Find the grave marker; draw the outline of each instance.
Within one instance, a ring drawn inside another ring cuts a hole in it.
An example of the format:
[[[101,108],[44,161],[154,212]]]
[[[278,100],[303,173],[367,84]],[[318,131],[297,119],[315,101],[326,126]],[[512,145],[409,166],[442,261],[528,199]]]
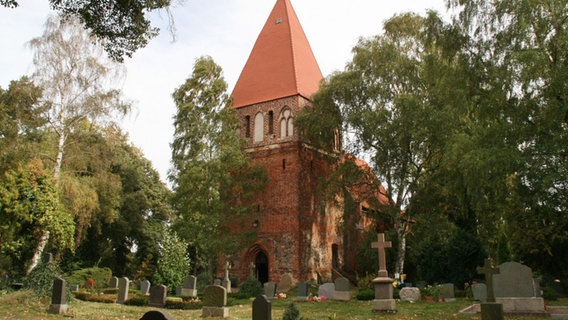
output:
[[[119,280],[116,276],[114,276],[110,278],[109,281],[108,287],[111,288],[116,289],[118,288],[118,284]]]
[[[146,280],[145,280],[140,283],[140,290],[142,295],[148,295],[151,285],[150,281]]]
[[[318,289],[318,297],[325,297],[330,300],[332,300],[334,299],[335,289],[335,284],[333,283],[325,283],[321,285],[320,285]]]
[[[160,286],[155,286],[150,288],[150,295],[148,305],[154,307],[161,307],[165,306],[167,295],[167,287],[164,285],[158,285]]]
[[[276,293],[276,287],[277,289],[276,283],[272,282],[267,282],[265,283],[264,284],[264,290],[265,294],[268,299],[273,299]]]
[[[227,298],[227,292],[225,288],[221,286],[214,285],[206,288],[205,290],[203,302],[202,317],[216,317],[229,318],[229,310],[226,306]]]
[[[385,237],[384,233],[379,233],[377,237],[377,242],[372,242],[372,248],[378,249],[379,261],[379,269],[377,278],[373,279],[373,281],[375,292],[375,298],[373,301],[373,312],[396,312],[396,303],[393,297],[393,288],[392,284],[394,280],[388,277],[388,272],[386,268],[386,259],[385,248],[393,247],[391,241],[385,241]]]
[[[130,281],[127,277],[124,277],[119,279],[118,290],[119,288],[117,299],[117,303],[120,304],[124,304],[124,303],[128,298],[129,285]]]
[[[485,259],[483,267],[478,267],[477,272],[485,275],[486,284],[487,290],[487,303],[481,303],[481,320],[503,320],[503,305],[495,302],[495,297],[493,287],[493,274],[499,274],[499,268],[493,267],[492,260],[488,258],[489,259]]]
[[[265,295],[260,295],[253,301],[252,310],[252,320],[272,320],[271,301],[269,301]]]
[[[59,278],[54,280],[53,284],[51,302],[48,312],[54,314],[63,314],[67,312],[68,307],[66,299],[66,280]]]
[[[334,282],[335,286],[335,290],[333,299],[336,300],[347,301],[351,300],[350,285],[349,279],[342,277],[339,278],[337,278]]]
[[[299,299],[303,299],[304,300],[308,299],[308,286],[306,282],[300,282],[298,285],[298,295]]]
[[[153,310],[145,313],[140,320],[174,320],[173,316],[167,312],[166,311],[158,310]]]

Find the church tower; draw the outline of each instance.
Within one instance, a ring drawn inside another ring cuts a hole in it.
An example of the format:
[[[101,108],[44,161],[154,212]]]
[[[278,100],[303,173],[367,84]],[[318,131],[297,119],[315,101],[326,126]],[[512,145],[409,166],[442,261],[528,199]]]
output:
[[[343,264],[343,241],[337,230],[343,209],[336,206],[333,201],[327,201],[318,190],[319,181],[329,176],[332,170],[328,157],[334,156],[317,150],[301,140],[293,122],[302,109],[310,105],[310,96],[317,91],[322,75],[303,29],[289,0],[277,0],[252,50],[232,93],[232,106],[243,123],[241,132],[247,143],[247,151],[255,164],[264,167],[268,177],[266,187],[254,200],[249,226],[231,226],[233,232],[239,232],[246,228],[251,228],[258,234],[255,243],[230,257],[232,266],[231,273],[243,281],[252,270],[261,282],[278,281],[286,274],[291,275],[294,281],[303,281],[314,278],[331,279],[333,270]]]

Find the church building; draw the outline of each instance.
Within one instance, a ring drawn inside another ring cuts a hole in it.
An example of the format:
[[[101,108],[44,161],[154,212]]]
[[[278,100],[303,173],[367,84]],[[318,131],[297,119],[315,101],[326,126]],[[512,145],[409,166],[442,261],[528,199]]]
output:
[[[261,282],[273,281],[278,282],[284,274],[290,275],[295,282],[313,279],[331,280],[337,271],[354,272],[356,267],[355,256],[366,228],[370,225],[362,213],[364,201],[350,196],[349,206],[344,198],[327,199],[318,187],[323,179],[327,179],[334,170],[334,158],[343,156],[338,137],[336,143],[336,153],[331,154],[317,149],[302,140],[294,126],[294,120],[303,108],[310,107],[310,96],[316,92],[323,77],[299,20],[289,0],[277,0],[256,42],[232,92],[232,106],[242,122],[241,133],[248,143],[247,151],[255,164],[263,167],[267,174],[267,185],[254,199],[252,212],[248,224],[231,226],[233,232],[242,232],[246,227],[257,233],[256,242],[228,257],[231,266],[231,274],[238,277],[240,283],[253,271]]]

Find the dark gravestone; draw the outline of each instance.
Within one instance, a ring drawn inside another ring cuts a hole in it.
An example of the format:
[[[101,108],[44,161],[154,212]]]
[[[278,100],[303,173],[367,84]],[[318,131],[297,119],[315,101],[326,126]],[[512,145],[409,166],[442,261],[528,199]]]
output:
[[[272,320],[271,301],[269,301],[265,295],[260,295],[253,301],[252,310],[252,320]]]
[[[446,284],[442,284],[440,290],[440,296],[443,300],[447,301],[451,301],[455,300],[455,287],[453,283],[444,283]]]
[[[42,256],[42,260],[43,264],[48,264],[53,262],[53,254],[51,253],[43,253]]]
[[[299,298],[303,299],[307,299],[308,297],[308,286],[306,282],[300,282],[298,285],[298,294]]]
[[[63,314],[67,312],[68,306],[66,303],[66,283],[64,279],[56,278],[53,283],[51,303],[48,312],[54,314]]]
[[[350,288],[350,283],[348,279],[343,277],[338,277],[334,282],[335,286],[335,290],[333,299],[336,300],[348,301],[351,299]]]
[[[141,320],[174,320],[173,316],[168,313],[168,312],[160,310],[153,310],[145,313],[140,319]]]
[[[150,294],[148,305],[154,307],[162,307],[165,305],[167,296],[167,287],[163,285],[161,285],[157,286],[151,287],[149,292]]]

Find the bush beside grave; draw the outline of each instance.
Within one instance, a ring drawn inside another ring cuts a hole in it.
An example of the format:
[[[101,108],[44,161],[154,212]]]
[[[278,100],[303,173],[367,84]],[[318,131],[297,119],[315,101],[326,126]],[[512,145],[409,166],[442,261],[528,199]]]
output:
[[[356,299],[362,301],[367,301],[374,300],[375,296],[374,290],[373,289],[365,288],[364,289],[360,289],[357,294]]]
[[[200,309],[204,306],[201,300],[196,299],[185,301],[179,298],[166,298],[165,308],[170,309],[176,309],[193,310]]]
[[[248,297],[255,297],[261,294],[263,294],[264,290],[263,291],[262,284],[253,276],[249,276],[245,281],[241,283],[239,288],[239,292],[244,295],[248,295]]]
[[[148,304],[149,298],[148,296],[138,294],[131,297],[127,300],[126,300],[124,304],[126,305],[139,306],[145,306]]]
[[[104,294],[98,294],[85,291],[78,291],[80,292],[75,292],[72,294],[76,297],[74,298],[84,301],[92,302],[105,303],[116,303],[117,296],[116,295]]]
[[[79,285],[83,287],[87,283],[88,279],[93,279],[93,288],[107,288],[109,279],[112,277],[112,271],[108,268],[93,267],[89,268],[86,268],[74,271],[64,277],[68,285]]]
[[[61,275],[61,270],[55,263],[51,263],[45,264],[41,261],[32,271],[27,277],[25,283],[27,287],[34,291],[35,294],[39,297],[47,297],[51,296],[51,292],[54,280]]]

